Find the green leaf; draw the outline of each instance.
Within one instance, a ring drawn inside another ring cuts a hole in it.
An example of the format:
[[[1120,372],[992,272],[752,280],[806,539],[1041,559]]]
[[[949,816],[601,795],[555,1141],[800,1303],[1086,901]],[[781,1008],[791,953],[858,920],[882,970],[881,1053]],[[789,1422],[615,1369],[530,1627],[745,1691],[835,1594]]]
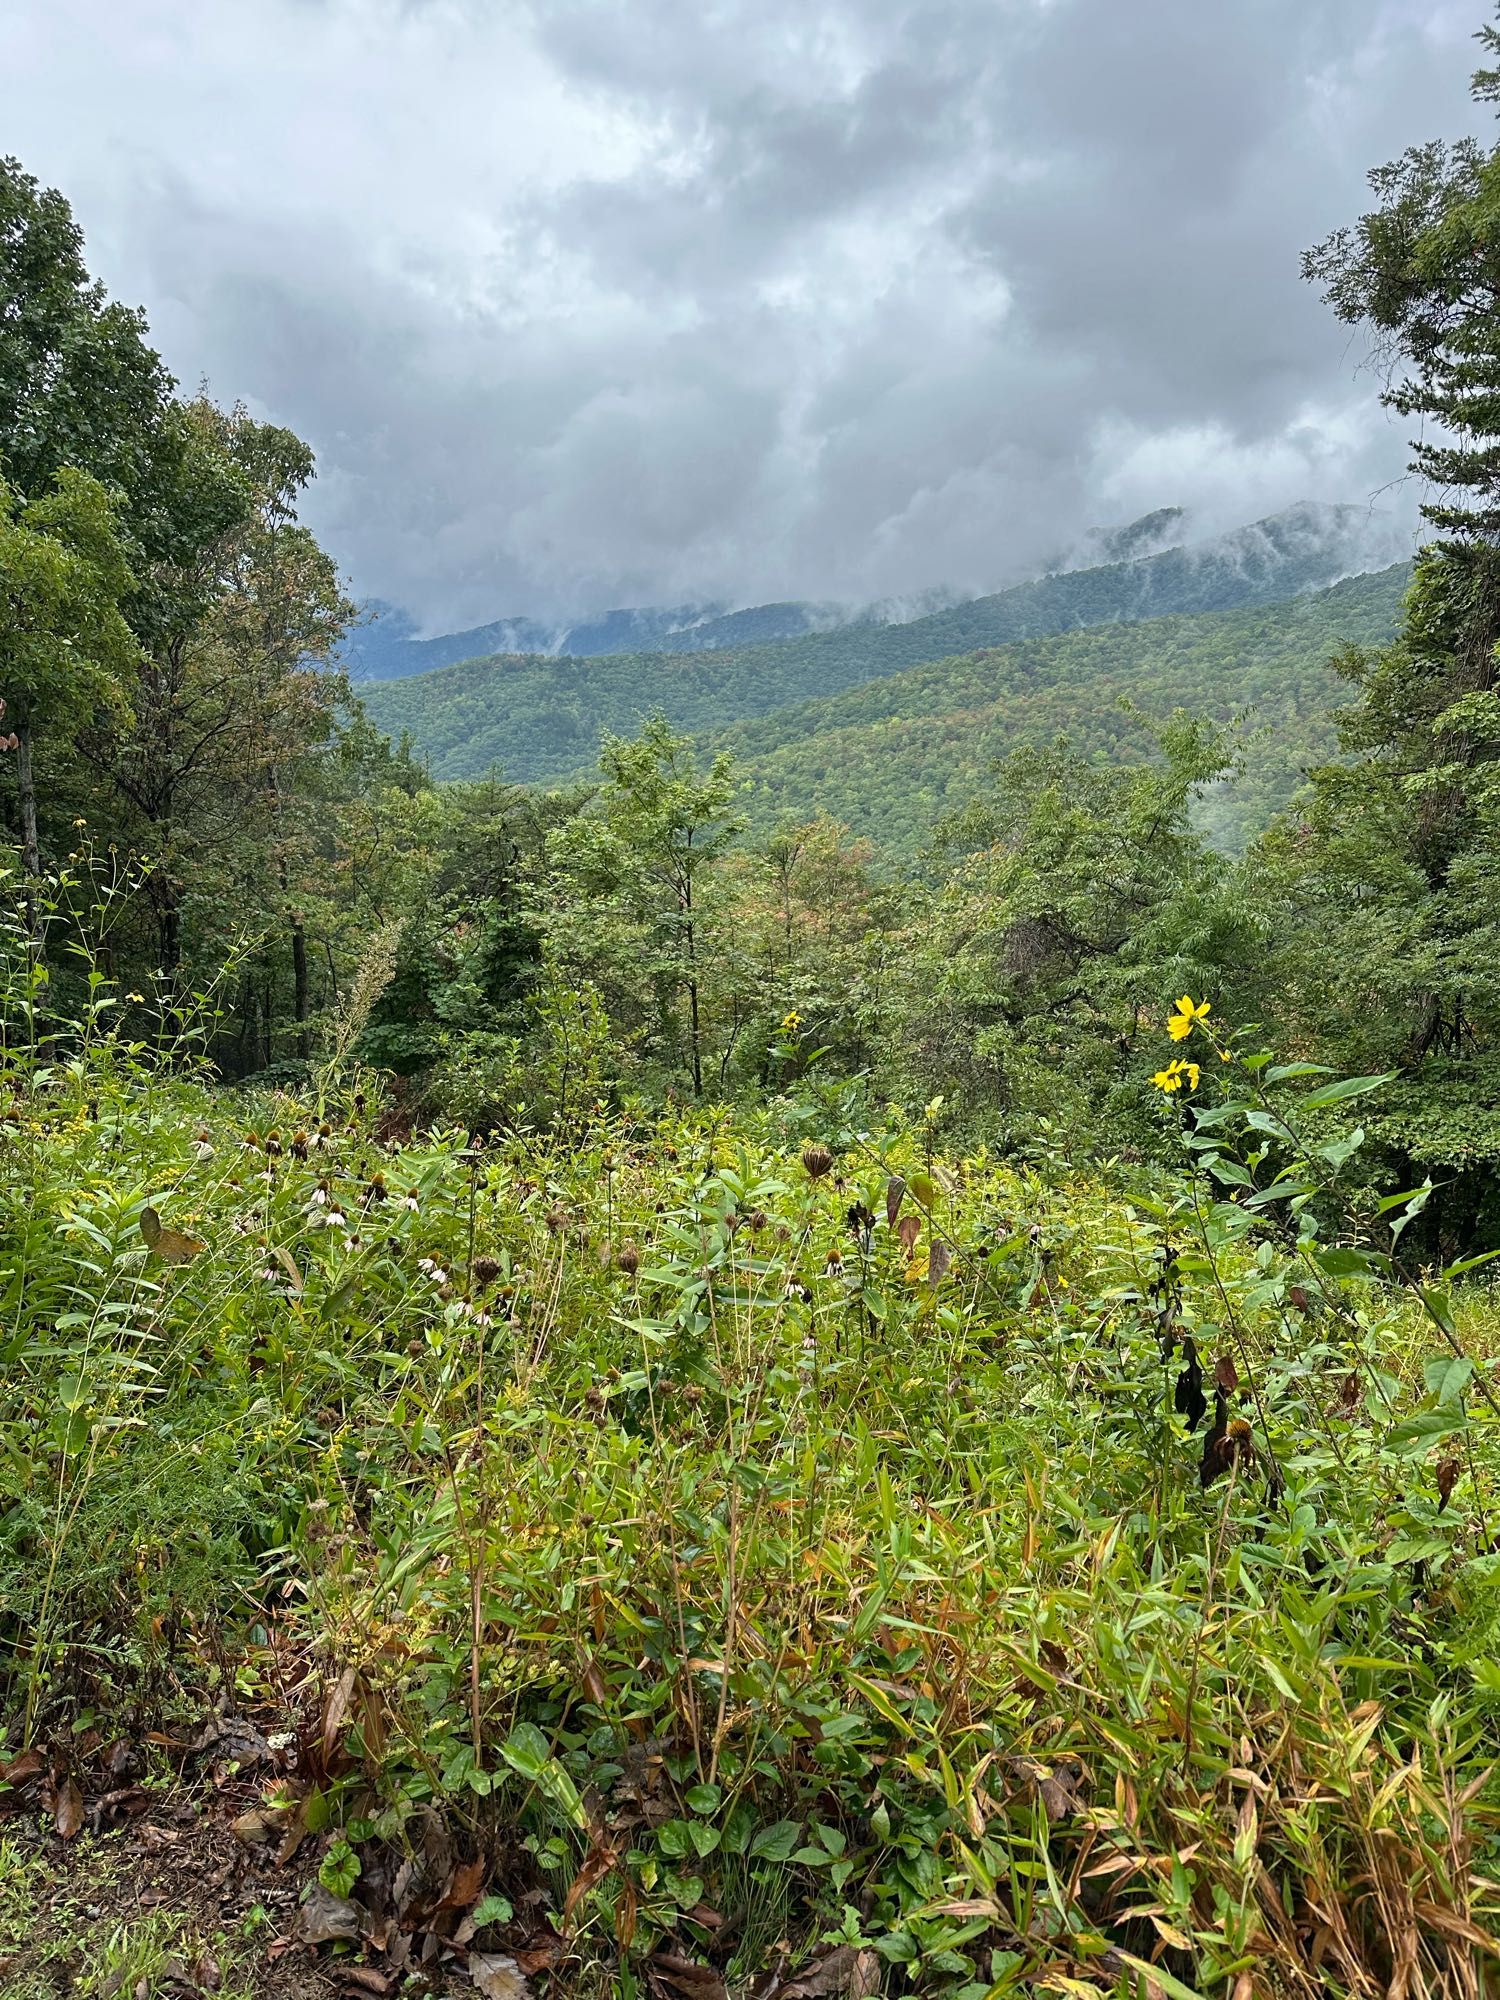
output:
[[[1313,1259],[1322,1270],[1329,1275],[1339,1277],[1372,1272],[1377,1267],[1371,1253],[1351,1246],[1335,1246],[1313,1251]]]
[[[1438,1355],[1424,1362],[1423,1374],[1426,1387],[1436,1398],[1439,1406],[1462,1405],[1467,1385],[1474,1372],[1474,1363],[1466,1357],[1450,1355]]]
[[[784,1820],[760,1829],[751,1840],[749,1852],[751,1858],[776,1862],[787,1862],[800,1844],[801,1830],[797,1822]]]
[[[1402,1456],[1415,1456],[1426,1450],[1433,1442],[1465,1429],[1467,1420],[1463,1410],[1437,1409],[1418,1412],[1393,1428],[1385,1440],[1387,1450]]]
[[[1299,1110],[1317,1110],[1331,1107],[1380,1088],[1396,1080],[1396,1072],[1387,1074],[1346,1078],[1319,1088],[1300,1101]]]

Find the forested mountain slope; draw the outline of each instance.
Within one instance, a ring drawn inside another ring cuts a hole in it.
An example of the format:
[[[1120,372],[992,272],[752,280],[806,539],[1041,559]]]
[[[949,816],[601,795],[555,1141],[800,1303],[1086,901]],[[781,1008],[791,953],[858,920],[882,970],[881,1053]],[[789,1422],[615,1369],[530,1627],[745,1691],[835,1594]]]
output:
[[[1108,761],[1151,754],[1150,724],[1180,707],[1227,722],[1248,709],[1244,773],[1203,801],[1200,822],[1215,844],[1235,851],[1291,797],[1302,769],[1335,749],[1333,712],[1346,695],[1327,661],[1340,644],[1378,645],[1395,631],[1410,569],[1400,565],[1287,603],[1229,612],[1173,617],[1028,640],[925,665],[712,733],[709,742],[735,756],[752,824],[767,827],[783,815],[823,810],[889,851],[910,855],[942,814],[964,805],[982,789],[993,761],[1023,742],[1042,743],[1063,732],[1080,752]]]
[[[602,731],[632,732],[646,714],[659,709],[678,728],[704,732],[961,653],[1088,627],[1280,601],[1317,587],[1355,566],[1370,524],[1363,510],[1299,507],[1197,549],[1176,548],[1139,560],[1049,576],[906,624],[849,626],[757,646],[729,645],[694,654],[635,653],[580,660],[510,656],[479,659],[364,690],[365,703],[377,725],[395,735],[407,730],[439,778],[473,777],[495,768],[526,782],[554,782],[591,765]]]

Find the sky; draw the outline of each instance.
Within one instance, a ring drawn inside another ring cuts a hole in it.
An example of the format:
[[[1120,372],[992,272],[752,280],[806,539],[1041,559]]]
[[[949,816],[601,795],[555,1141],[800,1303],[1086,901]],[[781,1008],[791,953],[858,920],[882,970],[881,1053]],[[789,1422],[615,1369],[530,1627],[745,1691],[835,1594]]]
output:
[[[932,588],[991,589],[1076,545],[1084,532],[1175,503],[1210,533],[1305,499],[1354,502],[1401,516],[1415,507],[1400,422],[1383,413],[1363,345],[1298,277],[1301,251],[1362,211],[1366,169],[1419,141],[1485,129],[1466,92],[1484,0],[140,0],[8,0],[0,9],[0,147],[73,201],[94,273],[149,316],[154,341],[179,379],[297,430],[319,457],[306,515],[361,595],[401,604],[430,632],[506,615],[569,616],[622,604],[895,598]]]

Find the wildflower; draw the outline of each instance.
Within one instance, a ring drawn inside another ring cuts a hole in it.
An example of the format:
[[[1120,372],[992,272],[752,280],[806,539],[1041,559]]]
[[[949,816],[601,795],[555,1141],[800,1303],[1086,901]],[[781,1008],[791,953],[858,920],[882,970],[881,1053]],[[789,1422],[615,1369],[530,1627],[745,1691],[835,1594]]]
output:
[[[403,1200],[401,1205],[407,1210],[414,1213],[419,1211],[420,1205],[417,1195],[409,1193]]]
[[[1197,1090],[1201,1073],[1198,1064],[1175,1058],[1166,1068],[1155,1073],[1151,1079],[1154,1085],[1169,1095],[1180,1090],[1186,1085],[1190,1090]]]
[[[125,996],[128,1002],[139,1004],[144,1004],[144,996],[140,991],[132,989]]]
[[[791,1009],[783,1018],[781,1025],[783,1032],[790,1034],[797,1032],[801,1026],[801,1017],[797,1009]]]
[[[1207,1001],[1195,1002],[1187,994],[1178,999],[1167,1023],[1168,1031],[1173,1040],[1180,1041],[1188,1037],[1197,1023],[1206,1019],[1211,1011],[1211,1003]]]

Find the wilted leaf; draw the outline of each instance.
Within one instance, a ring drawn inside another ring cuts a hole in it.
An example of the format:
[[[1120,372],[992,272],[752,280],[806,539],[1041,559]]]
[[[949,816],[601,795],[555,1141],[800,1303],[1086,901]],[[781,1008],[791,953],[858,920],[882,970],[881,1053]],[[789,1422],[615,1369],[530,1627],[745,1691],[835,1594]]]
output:
[[[264,1808],[250,1810],[238,1816],[231,1824],[232,1834],[244,1845],[253,1847],[266,1844],[282,1835],[291,1817],[287,1808]]]
[[[1196,1344],[1189,1336],[1183,1340],[1184,1364],[1176,1379],[1174,1387],[1174,1407],[1178,1414],[1184,1416],[1191,1430],[1196,1430],[1206,1413],[1207,1403],[1203,1390],[1203,1375]]]
[[[949,1244],[939,1240],[932,1243],[928,1263],[928,1280],[935,1287],[947,1273],[951,1265],[952,1253]]]
[[[888,1183],[886,1193],[886,1214],[888,1226],[894,1227],[906,1192],[906,1182],[901,1176],[893,1176]]]
[[[597,1842],[590,1849],[577,1875],[567,1890],[562,1911],[562,1923],[567,1926],[580,1900],[616,1866],[619,1858],[618,1851],[612,1846]]]
[[[1233,1357],[1227,1354],[1220,1354],[1215,1365],[1215,1380],[1217,1388],[1227,1395],[1235,1393],[1239,1386],[1239,1379],[1236,1365]]]
[[[529,1984],[516,1959],[510,1955],[474,1952],[469,1955],[467,1968],[470,1979],[485,2000],[527,2000],[530,1993]]]
[[[665,2000],[728,2000],[727,1990],[720,1974],[712,1967],[674,1953],[658,1952],[647,1963],[648,1977],[654,1991]]]
[[[337,1746],[338,1738],[350,1705],[356,1681],[356,1669],[351,1664],[345,1670],[329,1694],[324,1711],[322,1727],[322,1752],[325,1769],[331,1761]]]
[[[62,1838],[70,1840],[78,1834],[83,1822],[84,1804],[81,1792],[75,1780],[69,1777],[57,1789],[54,1811],[54,1824],[57,1832]]]
[[[1437,1464],[1436,1473],[1440,1509],[1446,1506],[1459,1476],[1461,1469],[1460,1461],[1455,1457],[1446,1457]]]
[[[340,1977],[345,1986],[356,1992],[383,1996],[392,1992],[396,1984],[396,1975],[382,1972],[374,1966],[348,1966],[340,1969]]]
[[[904,1249],[909,1256],[913,1250],[921,1232],[921,1221],[916,1215],[908,1215],[901,1218],[897,1226],[897,1235]]]
[[[300,1942],[313,1945],[339,1941],[346,1942],[355,1940],[360,1936],[361,1916],[359,1906],[349,1899],[332,1893],[320,1884],[315,1884],[297,1915],[295,1931]]]
[[[22,1753],[9,1763],[0,1767],[0,1784],[17,1788],[40,1777],[45,1768],[45,1760],[40,1750],[32,1749]]]
[[[837,1948],[813,1964],[805,1967],[788,1983],[778,1989],[777,2000],[825,2000],[825,1996],[837,1996],[837,2000],[865,2000],[879,1992],[881,1961],[875,1952],[846,1945]]]

